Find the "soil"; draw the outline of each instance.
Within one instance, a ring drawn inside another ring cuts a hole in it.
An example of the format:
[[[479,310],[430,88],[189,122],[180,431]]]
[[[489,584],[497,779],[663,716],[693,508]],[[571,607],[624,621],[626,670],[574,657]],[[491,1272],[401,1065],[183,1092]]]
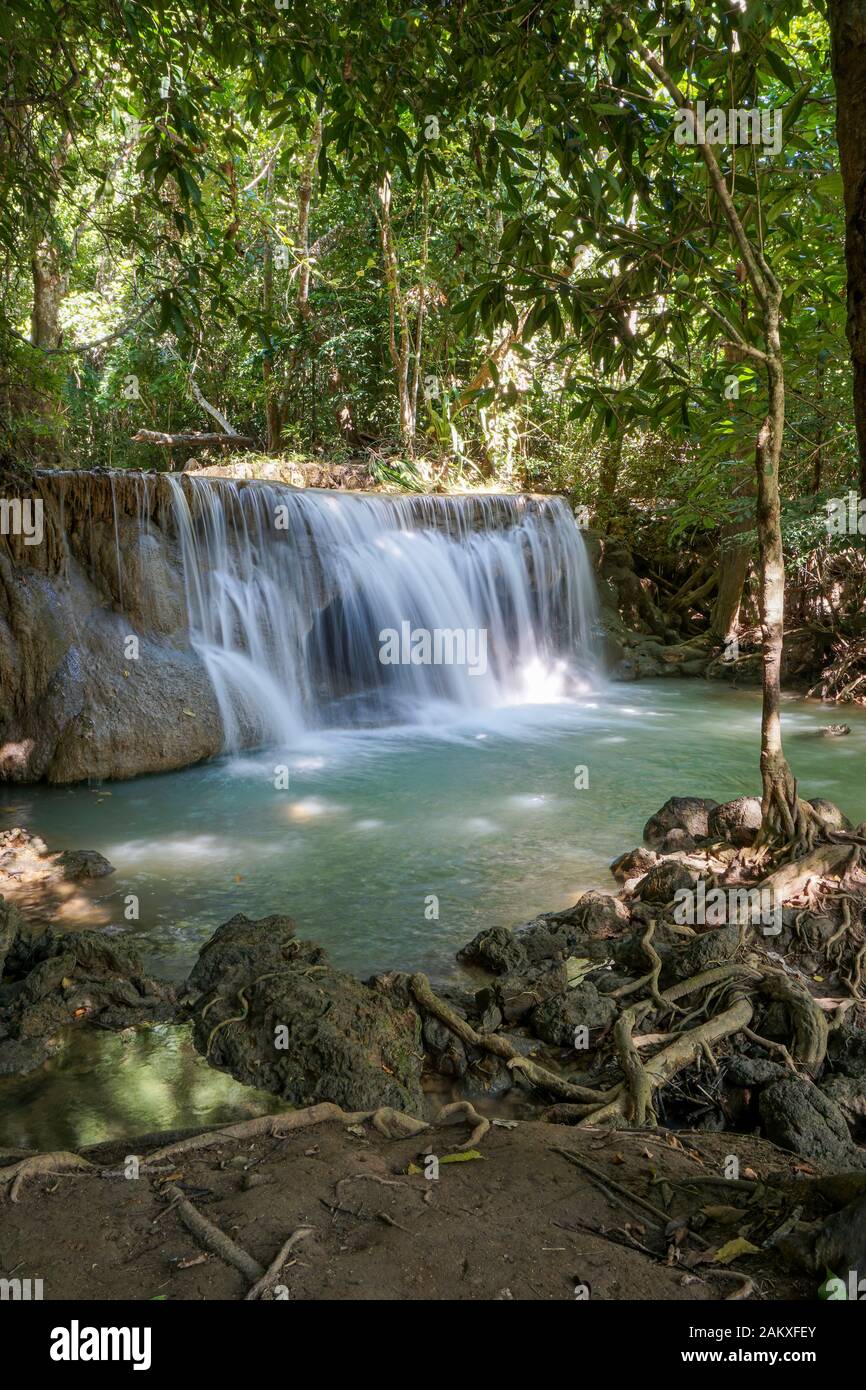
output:
[[[266,1269],[293,1230],[310,1225],[313,1233],[296,1244],[281,1274],[277,1296],[297,1300],[575,1300],[577,1285],[587,1285],[592,1300],[710,1300],[741,1293],[748,1278],[753,1299],[808,1299],[816,1296],[818,1279],[793,1272],[774,1249],[739,1257],[727,1267],[701,1258],[755,1225],[747,1210],[731,1225],[731,1204],[744,1203],[755,1186],[721,1177],[733,1144],[743,1173],[813,1187],[802,1175],[805,1165],[758,1138],[645,1132],[582,1130],[536,1120],[490,1129],[475,1150],[483,1157],[446,1164],[440,1160],[465,1137],[463,1125],[389,1142],[369,1127],[333,1122],[245,1141],[223,1139],[207,1149],[159,1163],[160,1173],[128,1181],[122,1174],[126,1153],[153,1151],[170,1138],[165,1135],[90,1148],[85,1156],[109,1170],[28,1177],[12,1203],[7,1186],[0,1224],[0,1268],[6,1276],[43,1278],[45,1300],[241,1300],[252,1282],[214,1253],[205,1252],[159,1187],[167,1181],[177,1185],[198,1210]],[[612,1182],[661,1209],[667,1201],[672,1226],[600,1183]],[[431,1149],[440,1157],[439,1180],[406,1172]],[[593,1178],[556,1151],[565,1148],[594,1167]],[[705,1206],[726,1216],[718,1225],[701,1211]],[[675,1221],[681,1212],[692,1212],[689,1230]]]

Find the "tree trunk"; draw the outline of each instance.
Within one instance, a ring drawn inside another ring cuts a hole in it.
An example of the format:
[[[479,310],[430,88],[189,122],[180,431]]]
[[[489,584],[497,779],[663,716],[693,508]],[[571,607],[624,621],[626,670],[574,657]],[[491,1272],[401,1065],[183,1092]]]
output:
[[[735,638],[739,629],[739,622],[743,591],[748,573],[752,551],[751,545],[734,542],[725,546],[720,553],[717,575],[718,593],[712,610],[710,632],[720,643],[727,644]]]
[[[762,847],[781,843],[796,852],[813,847],[819,825],[811,807],[798,799],[796,783],[785,758],[782,745],[780,709],[780,684],[784,621],[785,570],[781,526],[779,470],[785,419],[785,386],[780,334],[782,289],[760,247],[750,241],[714,152],[702,131],[693,106],[626,17],[624,22],[639,54],[679,107],[691,110],[698,136],[697,144],[760,312],[765,349],[757,349],[729,324],[735,346],[765,366],[768,388],[768,413],[760,429],[756,445],[757,511],[760,587],[759,601],[763,642],[763,702],[760,764],[763,790]]]
[[[723,528],[717,568],[718,590],[711,617],[710,633],[725,645],[737,636],[743,591],[752,557],[753,545],[738,538],[750,524],[735,520]],[[754,494],[754,478],[750,462],[745,461],[736,468],[737,480],[733,494],[735,498]]]
[[[392,183],[390,174],[385,174],[377,189],[378,210],[377,214],[388,297],[389,313],[389,352],[395,373],[398,395],[400,436],[410,456],[414,450],[415,418],[409,375],[412,340],[406,304],[400,283],[399,266],[391,219]]]
[[[265,396],[266,428],[266,450],[268,454],[275,455],[281,452],[283,413],[278,386],[274,376],[273,350],[274,286],[274,256],[271,228],[266,221],[264,228],[264,244],[262,290],[262,307],[268,342],[268,347],[262,358],[262,373]],[[267,161],[266,202],[270,207],[273,185],[274,164],[277,154],[276,149]]]
[[[32,258],[33,302],[31,321],[31,342],[37,347],[51,349],[59,347],[61,342],[60,311],[67,288],[68,277],[61,270],[59,249],[48,239],[44,239],[34,250]]]
[[[846,219],[845,247],[847,270],[847,335],[852,359],[855,421],[858,439],[860,494],[866,497],[866,4],[861,0],[828,0],[827,9],[831,35],[831,60],[837,100],[836,120]]]

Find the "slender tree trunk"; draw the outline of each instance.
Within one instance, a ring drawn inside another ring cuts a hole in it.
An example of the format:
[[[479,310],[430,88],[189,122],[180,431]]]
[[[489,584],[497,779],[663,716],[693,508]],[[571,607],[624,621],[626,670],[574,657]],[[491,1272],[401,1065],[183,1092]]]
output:
[[[273,374],[273,364],[271,350],[264,353],[262,364],[262,370],[265,393],[267,444],[267,452],[272,455],[278,454],[281,446],[282,422],[282,413],[279,396]],[[266,239],[263,264],[263,311],[268,327],[268,336],[271,340],[273,321],[273,250],[268,233]]]
[[[692,110],[697,145],[759,309],[765,347],[761,351],[748,342],[733,325],[729,325],[736,346],[765,367],[768,389],[768,411],[758,435],[756,450],[757,494],[757,524],[759,543],[759,602],[763,642],[763,697],[761,757],[763,796],[762,846],[782,843],[796,852],[810,848],[817,834],[818,821],[809,805],[798,799],[796,782],[783,753],[780,711],[780,682],[784,623],[785,571],[781,524],[779,473],[785,418],[785,386],[780,334],[782,289],[760,247],[750,240],[713,151],[704,134],[693,104],[689,102],[665,67],[646,46],[628,18],[623,19],[641,57],[679,107]]]
[[[377,216],[389,304],[389,352],[397,383],[400,434],[410,456],[414,449],[415,421],[409,375],[412,340],[406,304],[400,281],[399,266],[391,216],[392,200],[392,183],[390,174],[385,174],[377,189]]]
[[[615,438],[607,442],[603,449],[599,469],[597,509],[604,519],[606,525],[609,525],[613,512],[625,439],[625,429],[620,428]]]
[[[718,591],[711,617],[710,633],[714,637],[725,645],[737,636],[743,592],[753,554],[753,543],[741,540],[742,531],[749,529],[749,524],[735,519],[723,529],[717,568]],[[734,488],[734,497],[743,497],[755,494],[754,479],[751,461],[744,461],[736,470],[738,480]]]
[[[818,419],[813,467],[812,490],[814,495],[820,493],[823,481],[824,458],[826,437],[824,408],[825,390],[825,365],[823,361],[819,360],[816,365],[816,404],[818,408]]]
[[[771,355],[767,368],[769,396],[768,413],[761,426],[756,443],[757,523],[759,547],[759,607],[762,631],[763,659],[763,695],[761,761],[764,823],[775,825],[778,815],[793,838],[792,808],[796,803],[796,785],[783,754],[780,709],[781,660],[783,647],[785,571],[781,529],[781,513],[778,478],[785,414],[784,378],[780,358]],[[778,303],[769,306],[767,318],[775,321],[775,337],[778,341]]]
[[[866,497],[866,5],[863,0],[828,0],[827,11],[831,35],[831,59],[837,99],[836,120],[846,218],[845,248],[847,269],[847,335],[852,359],[855,421],[858,438],[860,493]]]

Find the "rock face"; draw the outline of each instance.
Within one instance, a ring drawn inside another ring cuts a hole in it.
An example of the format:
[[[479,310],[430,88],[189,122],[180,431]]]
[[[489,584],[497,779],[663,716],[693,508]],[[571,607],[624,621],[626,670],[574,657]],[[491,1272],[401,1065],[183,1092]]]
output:
[[[253,921],[240,914],[221,926],[203,948],[187,984],[195,1045],[212,1063],[244,1082],[275,1093],[298,1105],[328,1100],[351,1110],[369,1110],[385,1105],[420,1116],[423,1110],[421,1026],[419,1016],[387,981],[363,983],[333,967],[321,947],[297,940],[293,921],[279,916]]]
[[[125,942],[91,932],[56,933],[49,928],[41,931],[28,927],[18,913],[0,898],[0,1076],[30,1071],[53,1053],[58,1045],[57,1034],[62,1028],[96,1022],[102,1027],[121,1029],[145,1022],[166,1021],[174,1017],[174,992],[170,986],[147,976],[135,951]]]
[[[43,542],[29,546],[18,536],[0,538],[0,780],[67,783],[88,778],[120,778],[183,767],[222,750],[223,731],[216,699],[202,663],[189,646],[183,576],[165,480],[155,476],[71,472],[41,473],[27,493],[43,504]],[[138,655],[133,658],[130,637],[138,640]]]

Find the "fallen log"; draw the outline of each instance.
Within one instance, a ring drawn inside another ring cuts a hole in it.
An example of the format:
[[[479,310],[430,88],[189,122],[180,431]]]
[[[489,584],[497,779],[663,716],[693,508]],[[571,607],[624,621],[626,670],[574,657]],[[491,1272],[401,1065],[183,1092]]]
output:
[[[231,434],[194,432],[173,434],[154,430],[141,429],[131,437],[131,442],[139,442],[164,447],[203,446],[233,447],[245,449],[257,448],[257,441],[251,437]]]

